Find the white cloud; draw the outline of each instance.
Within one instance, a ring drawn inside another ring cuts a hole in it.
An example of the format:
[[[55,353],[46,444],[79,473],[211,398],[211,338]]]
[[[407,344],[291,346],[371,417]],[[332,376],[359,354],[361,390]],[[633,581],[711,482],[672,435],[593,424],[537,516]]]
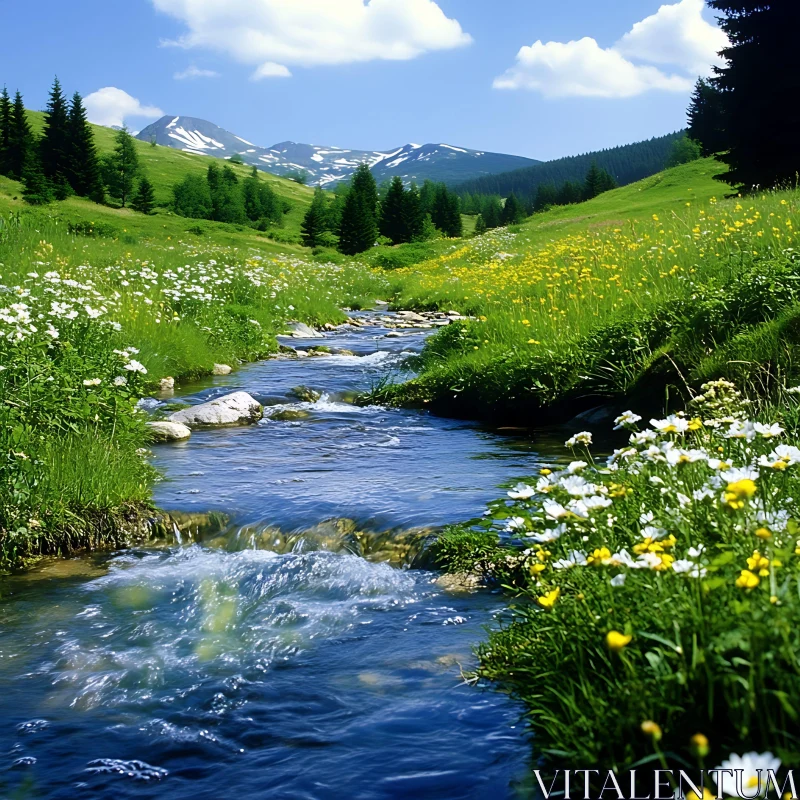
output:
[[[106,126],[122,126],[127,118],[133,117],[154,118],[163,116],[163,111],[156,107],[142,105],[138,100],[122,90],[115,87],[105,87],[87,96],[84,101],[89,121],[96,124]]]
[[[267,78],[286,78],[291,77],[291,72],[286,66],[272,62],[266,62],[255,70],[251,77],[254,80],[259,80]]]
[[[707,22],[702,15],[705,0],[682,0],[675,5],[662,5],[656,13],[639,22],[615,45],[615,49],[628,58],[656,64],[678,65],[695,75],[708,75],[709,66],[722,63],[717,53],[729,45],[727,36],[720,28]]]
[[[519,50],[514,66],[493,81],[496,89],[525,89],[537,91],[548,97],[582,96],[587,97],[624,98],[636,96],[652,90],[687,92],[697,76],[709,74],[712,64],[719,62],[717,52],[727,45],[727,37],[720,29],[707,22],[702,15],[705,0],[681,0],[675,4],[662,6],[657,13],[637,23],[612,48],[602,48],[595,39],[589,37],[564,43],[538,41]],[[652,64],[670,66],[670,70],[659,69]]]
[[[192,65],[182,71],[176,72],[173,77],[177,80],[182,80],[200,78],[213,78],[220,77],[220,73],[213,70],[200,68],[194,65]]]
[[[434,0],[285,0],[152,0],[155,8],[182,21],[187,27],[186,34],[174,44],[188,49],[202,47],[224,52],[239,62],[257,67],[253,79],[290,76],[289,66],[309,67],[381,60],[409,60],[430,51],[451,49],[469,44],[472,40],[455,19],[448,18]]]
[[[536,90],[548,97],[580,96],[589,97],[622,98],[635,96],[652,89],[681,92],[691,89],[692,81],[682,76],[668,76],[653,66],[636,66],[613,49],[602,49],[594,39],[588,37],[583,39],[566,43],[537,41],[531,46],[524,47],[518,52],[516,65],[494,81],[494,87],[500,89],[523,89]]]

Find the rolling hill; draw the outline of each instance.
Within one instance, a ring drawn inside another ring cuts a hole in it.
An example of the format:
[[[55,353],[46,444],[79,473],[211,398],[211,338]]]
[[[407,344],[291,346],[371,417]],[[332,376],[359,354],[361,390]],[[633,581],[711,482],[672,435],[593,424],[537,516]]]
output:
[[[399,176],[406,182],[430,180],[454,183],[534,165],[540,162],[523,157],[472,150],[447,144],[409,144],[387,151],[353,150],[330,146],[320,146],[287,141],[264,147],[252,143],[206,120],[182,116],[166,116],[137,133],[138,139],[192,154],[229,159],[237,154],[246,163],[266,172],[281,176],[305,171],[312,185],[331,186],[349,179],[361,162],[369,163],[378,183]]]
[[[525,168],[463,182],[454,189],[460,194],[496,194],[506,197],[512,193],[521,198],[535,197],[538,186],[551,184],[559,186],[568,181],[583,182],[592,162],[607,170],[621,187],[658,173],[665,168],[674,142],[685,134],[681,131],[646,141],[541,163]]]

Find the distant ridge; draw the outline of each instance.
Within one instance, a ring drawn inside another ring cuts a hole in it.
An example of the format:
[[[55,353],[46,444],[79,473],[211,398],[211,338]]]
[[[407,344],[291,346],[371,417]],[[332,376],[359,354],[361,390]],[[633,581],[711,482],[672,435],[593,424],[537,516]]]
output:
[[[540,185],[552,184],[559,186],[568,181],[583,182],[588,170],[594,162],[612,175],[620,186],[629,184],[654,174],[664,169],[675,141],[685,135],[685,130],[640,142],[541,163],[533,166],[462,182],[454,188],[460,194],[496,194],[506,197],[513,193],[521,198],[534,197]]]
[[[182,116],[164,116],[138,133],[137,138],[187,152],[226,159],[239,155],[244,162],[281,177],[302,171],[307,173],[311,185],[331,186],[349,179],[360,163],[368,162],[378,182],[400,176],[407,183],[429,179],[450,184],[541,163],[535,160],[517,156],[471,150],[447,144],[407,144],[389,151],[364,151],[311,145],[286,141],[267,147],[256,145],[206,120]]]

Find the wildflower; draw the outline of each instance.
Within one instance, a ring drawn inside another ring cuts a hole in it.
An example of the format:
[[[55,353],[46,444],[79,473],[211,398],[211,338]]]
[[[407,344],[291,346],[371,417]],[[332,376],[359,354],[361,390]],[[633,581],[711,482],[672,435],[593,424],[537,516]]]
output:
[[[620,573],[611,579],[610,583],[612,587],[618,588],[623,586],[625,582],[627,577],[627,573]]]
[[[776,423],[769,425],[756,422],[753,426],[756,433],[765,438],[771,438],[780,436],[785,430]]]
[[[759,577],[748,570],[742,570],[735,583],[737,587],[742,589],[751,590],[755,588],[759,585],[760,581]]]
[[[567,470],[570,474],[575,474],[586,468],[588,466],[587,462],[583,461],[573,461],[568,465]]]
[[[538,597],[537,601],[540,606],[546,610],[551,610],[559,598],[561,593],[561,588],[556,588],[542,596]]]
[[[759,466],[766,467],[781,471],[800,462],[800,448],[789,445],[779,445],[768,457],[762,455],[759,459]]]
[[[594,566],[601,566],[611,559],[611,551],[606,547],[602,547],[594,550],[587,560],[587,565]]]
[[[523,483],[518,483],[512,490],[507,493],[510,498],[516,500],[524,500],[529,499],[537,492],[533,488]]]
[[[116,376],[113,381],[113,385],[116,387],[122,387],[127,385],[128,381],[124,376]]]
[[[588,482],[580,476],[574,475],[563,478],[559,481],[559,485],[569,494],[574,497],[584,497],[592,494],[597,490],[597,486]]]
[[[512,531],[527,530],[527,522],[524,518],[520,517],[511,517],[506,524],[506,531]]]
[[[750,571],[755,573],[757,570],[759,577],[765,577],[769,575],[770,561],[757,550],[755,550],[752,556],[747,559],[747,564]]]
[[[766,527],[760,527],[755,531],[755,535],[759,538],[763,540],[768,540],[772,538],[772,532]]]
[[[666,419],[660,420],[652,419],[651,424],[656,430],[662,433],[676,433],[681,434],[686,432],[689,428],[689,422],[685,418],[674,415],[669,415]]]
[[[672,569],[675,573],[682,574],[687,574],[691,577],[696,578],[701,578],[705,577],[707,573],[707,569],[701,567],[692,561],[684,559],[674,560],[672,564]]]
[[[83,385],[87,387],[91,387],[100,385],[102,381],[98,377],[93,379],[83,379]]]
[[[760,754],[753,751],[742,755],[732,754],[720,766],[713,770],[719,793],[734,797],[739,796],[739,788],[746,790],[756,789],[760,796],[767,788],[767,780],[770,769],[775,773],[780,769],[781,761],[770,752]]]
[[[555,520],[559,520],[569,516],[571,512],[560,504],[552,501],[546,501],[543,506],[543,512],[549,517]]]
[[[730,426],[729,431],[725,434],[725,438],[729,438],[744,439],[748,441],[753,441],[756,437],[756,431],[754,423],[747,421],[743,421],[735,420]]]
[[[606,643],[609,649],[613,652],[620,653],[632,640],[632,635],[628,635],[614,630],[607,632],[606,639]]]
[[[574,448],[580,445],[588,447],[592,444],[592,436],[591,432],[584,431],[577,434],[566,441],[565,446],[569,448]]]
[[[651,720],[647,720],[641,723],[641,731],[651,738],[656,742],[660,741],[663,735],[661,728],[657,723]]]
[[[135,360],[131,360],[128,364],[124,365],[124,369],[136,373],[147,374],[147,369],[139,362]]]
[[[691,737],[690,742],[692,748],[696,755],[701,758],[705,758],[709,754],[710,747],[708,738],[703,733],[697,733]]]
[[[615,419],[615,426],[614,430],[621,430],[619,429],[630,427],[634,425],[642,419],[639,415],[635,414],[631,411],[626,411]]]
[[[653,442],[657,439],[656,431],[648,430],[643,431],[632,434],[629,441],[634,445],[641,445]]]
[[[552,563],[553,568],[559,570],[569,569],[578,566],[585,566],[587,563],[587,559],[586,555],[579,551],[573,549],[567,558],[558,560]]]

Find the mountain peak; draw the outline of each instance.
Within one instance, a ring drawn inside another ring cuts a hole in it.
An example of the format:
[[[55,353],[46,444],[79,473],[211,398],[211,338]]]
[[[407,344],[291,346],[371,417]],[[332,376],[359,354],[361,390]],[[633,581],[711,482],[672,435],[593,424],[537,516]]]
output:
[[[446,143],[426,144],[409,143],[386,151],[367,151],[299,143],[288,140],[266,147],[256,145],[206,120],[187,116],[166,115],[141,131],[136,138],[195,154],[227,159],[237,155],[246,163],[270,173],[283,176],[302,171],[308,174],[310,184],[329,187],[349,179],[360,164],[366,162],[379,182],[399,176],[407,183],[429,179],[452,183],[533,165],[540,162],[522,157],[471,150]]]

